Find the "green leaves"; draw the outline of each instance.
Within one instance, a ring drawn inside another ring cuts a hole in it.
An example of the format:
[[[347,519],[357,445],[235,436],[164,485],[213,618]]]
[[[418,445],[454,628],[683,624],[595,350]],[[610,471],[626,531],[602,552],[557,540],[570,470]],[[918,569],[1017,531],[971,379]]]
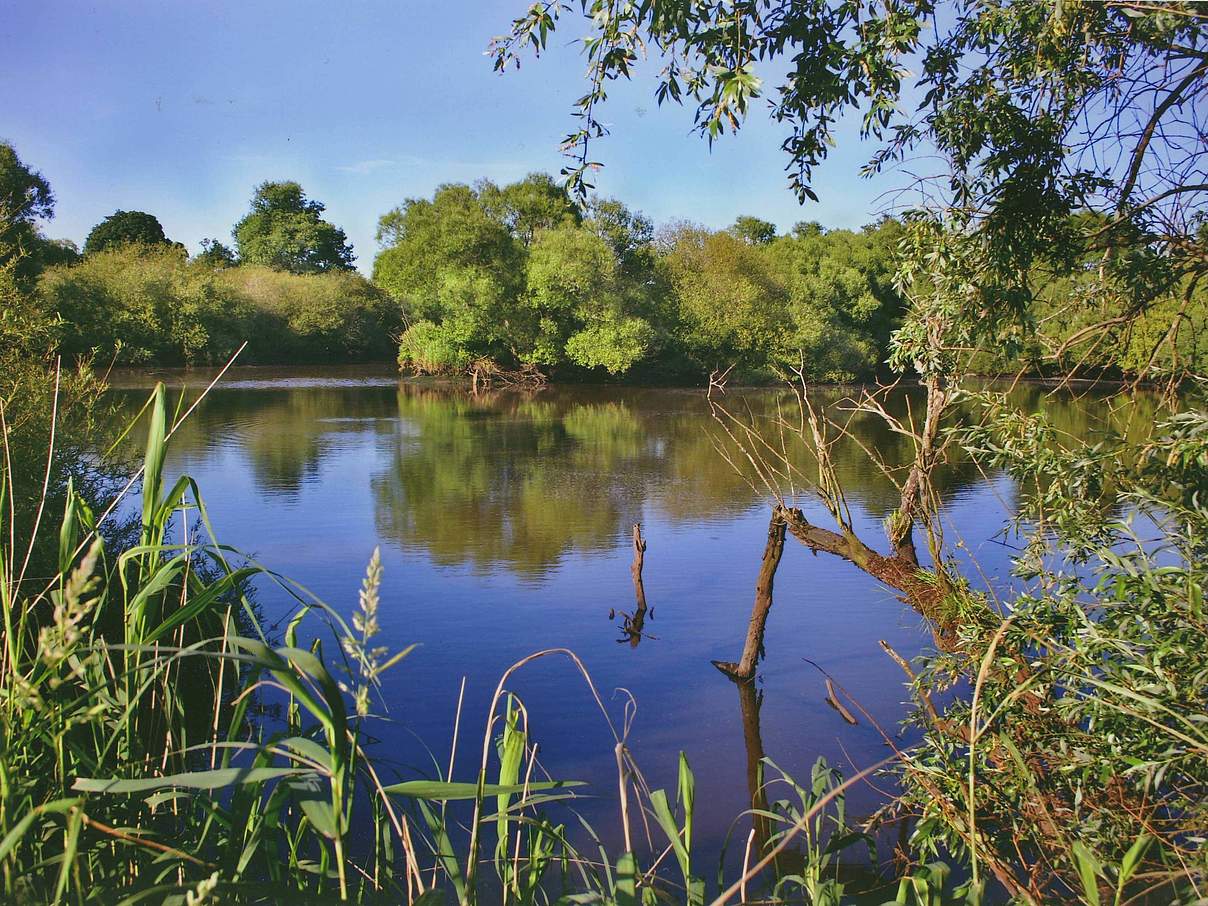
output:
[[[438,801],[472,800],[481,797],[493,796],[500,797],[504,805],[500,812],[506,810],[507,797],[545,791],[568,789],[585,785],[583,781],[536,781],[525,784],[484,784],[480,787],[477,783],[416,780],[383,786],[383,792],[410,798]]]
[[[71,788],[82,792],[130,795],[168,789],[213,790],[241,784],[253,784],[307,773],[303,769],[291,768],[255,767],[251,768],[229,768],[190,772],[165,776],[128,779],[77,778]]]
[[[250,213],[237,223],[233,231],[240,260],[252,264],[260,264],[295,274],[314,273],[352,269],[355,256],[343,230],[321,219],[325,205],[307,198],[296,182],[264,182],[257,187],[253,196]]]

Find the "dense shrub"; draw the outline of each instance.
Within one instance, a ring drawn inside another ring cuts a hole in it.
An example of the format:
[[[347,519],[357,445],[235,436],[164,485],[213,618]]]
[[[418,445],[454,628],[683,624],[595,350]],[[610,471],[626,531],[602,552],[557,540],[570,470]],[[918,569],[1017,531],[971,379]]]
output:
[[[245,363],[318,362],[391,358],[400,320],[397,306],[359,275],[347,272],[297,276],[257,266],[217,269],[204,262],[189,262],[179,250],[129,246],[87,256],[79,265],[48,268],[39,285],[45,306],[63,319],[61,351],[72,357],[94,354],[102,361],[123,364],[205,364],[225,361],[246,340],[250,344],[240,360]]]
[[[258,332],[247,335],[251,362],[296,362],[389,361],[395,354],[401,326],[401,310],[397,304],[357,272],[339,271],[318,274],[296,275],[264,267],[247,265],[220,271],[217,279],[252,309]]]

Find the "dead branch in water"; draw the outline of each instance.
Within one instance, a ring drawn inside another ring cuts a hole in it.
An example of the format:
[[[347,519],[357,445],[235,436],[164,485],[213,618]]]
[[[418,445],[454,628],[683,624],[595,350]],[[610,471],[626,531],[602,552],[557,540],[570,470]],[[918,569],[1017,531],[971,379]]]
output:
[[[627,642],[635,648],[644,636],[644,626],[647,616],[653,617],[653,611],[648,608],[643,581],[644,554],[647,548],[647,542],[642,536],[640,523],[635,523],[632,528],[633,559],[630,570],[634,589],[636,605],[633,615],[621,611],[623,637],[617,641]],[[610,619],[615,618],[616,610],[610,610]]]
[[[471,391],[476,394],[481,390],[493,388],[497,384],[505,388],[527,390],[533,390],[545,387],[549,380],[534,364],[526,363],[513,370],[505,369],[488,356],[473,360],[465,372],[471,378]]]
[[[644,612],[647,608],[647,603],[644,588],[642,575],[644,563],[644,553],[647,548],[647,543],[642,536],[640,523],[635,523],[632,528],[633,560],[631,567],[631,574],[635,593],[637,612]]]
[[[746,681],[754,677],[757,663],[764,653],[764,638],[767,620],[773,601],[773,590],[775,574],[782,556],[786,531],[786,523],[778,507],[773,509],[769,523],[767,539],[756,586],[756,593],[742,654],[739,663],[714,661],[718,669],[735,679]]]

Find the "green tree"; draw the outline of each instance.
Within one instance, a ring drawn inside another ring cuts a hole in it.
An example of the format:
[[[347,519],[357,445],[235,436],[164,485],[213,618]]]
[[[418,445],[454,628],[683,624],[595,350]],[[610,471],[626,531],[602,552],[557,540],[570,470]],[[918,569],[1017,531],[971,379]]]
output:
[[[235,225],[233,232],[240,262],[259,264],[296,274],[353,269],[354,253],[343,230],[320,218],[326,207],[320,202],[308,199],[298,182],[264,182],[255,189],[250,212]]]
[[[777,230],[775,224],[757,217],[746,215],[738,217],[730,229],[735,236],[749,243],[758,245],[770,243],[776,238]]]
[[[0,268],[11,267],[10,277],[21,285],[26,285],[35,278],[41,264],[39,253],[44,242],[38,228],[38,220],[48,220],[53,216],[54,198],[49,184],[45,178],[22,162],[10,144],[0,142]]]
[[[654,229],[652,221],[640,213],[632,211],[623,203],[616,199],[593,197],[588,201],[586,225],[609,244],[625,273],[635,279],[648,280],[652,277],[654,250]]]
[[[802,368],[809,379],[832,382],[847,382],[874,376],[882,367],[893,329],[899,324],[905,305],[893,286],[894,256],[903,227],[896,220],[886,219],[857,233],[845,230],[802,230],[767,245],[766,254],[780,272],[788,293],[784,319],[770,341],[772,361],[782,370]]]
[[[162,225],[155,216],[144,212],[118,210],[93,227],[85,240],[84,253],[88,255],[126,245],[140,245],[149,247],[173,244],[165,235]]]
[[[761,247],[752,245],[728,232],[714,232],[693,225],[680,225],[667,232],[661,240],[667,249],[664,258],[683,328],[682,340],[701,375],[736,364],[745,377],[765,376],[770,363],[769,341],[780,334],[789,295],[784,276]]]
[[[194,260],[212,267],[222,268],[236,266],[238,260],[233,250],[218,240],[206,238],[201,241],[201,252],[196,255]]]
[[[539,231],[579,223],[582,218],[580,210],[563,186],[546,173],[532,173],[519,181],[500,188],[487,180],[479,184],[477,193],[484,210],[507,227],[514,237],[526,245],[531,244]]]
[[[557,366],[568,360],[584,368],[602,367],[612,375],[623,373],[647,353],[653,333],[648,323],[628,310],[620,263],[612,247],[596,233],[579,226],[568,225],[542,233],[533,245],[527,262],[525,304],[533,313],[537,334],[521,358],[539,365]]]
[[[506,367],[531,364],[547,370],[568,366],[603,369],[614,375],[625,371],[648,353],[654,332],[639,310],[636,279],[624,269],[622,254],[635,262],[642,239],[622,235],[631,228],[642,231],[642,222],[617,205],[607,208],[616,216],[606,230],[598,220],[583,221],[577,206],[548,176],[537,174],[502,188],[485,181],[474,186],[444,185],[430,199],[411,199],[380,218],[378,237],[385,247],[375,260],[374,281],[396,297],[414,319],[400,343],[400,364],[424,372],[460,370],[476,358],[487,357]]]
[[[455,184],[438,187],[431,200],[411,198],[379,220],[378,239],[384,246],[374,262],[373,281],[397,299],[408,314],[416,320],[403,336],[401,352],[403,363],[427,371],[457,370],[478,356],[506,357],[509,353],[508,335],[523,277],[523,249],[503,223],[486,211],[475,188]]]

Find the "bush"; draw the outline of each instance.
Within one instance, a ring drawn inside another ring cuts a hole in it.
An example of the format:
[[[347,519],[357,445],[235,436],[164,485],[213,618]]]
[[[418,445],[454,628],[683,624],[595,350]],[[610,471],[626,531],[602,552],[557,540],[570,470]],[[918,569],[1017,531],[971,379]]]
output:
[[[401,310],[395,302],[358,273],[341,271],[301,276],[253,265],[223,270],[216,277],[253,308],[259,332],[248,335],[251,342],[248,352],[252,362],[298,362],[389,361],[393,356],[401,323]]]
[[[354,272],[296,276],[257,266],[216,269],[203,262],[191,262],[177,249],[128,246],[90,255],[78,264],[47,269],[39,286],[44,305],[64,320],[60,350],[73,358],[95,353],[102,361],[128,365],[153,364],[212,364],[226,361],[246,339],[250,344],[240,360],[246,364],[286,362],[328,362],[390,359],[400,319],[398,308],[388,297]]]
[[[424,320],[413,325],[401,336],[398,360],[401,368],[409,369],[418,374],[441,374],[461,371],[469,365],[470,357],[445,325],[440,325]]]

